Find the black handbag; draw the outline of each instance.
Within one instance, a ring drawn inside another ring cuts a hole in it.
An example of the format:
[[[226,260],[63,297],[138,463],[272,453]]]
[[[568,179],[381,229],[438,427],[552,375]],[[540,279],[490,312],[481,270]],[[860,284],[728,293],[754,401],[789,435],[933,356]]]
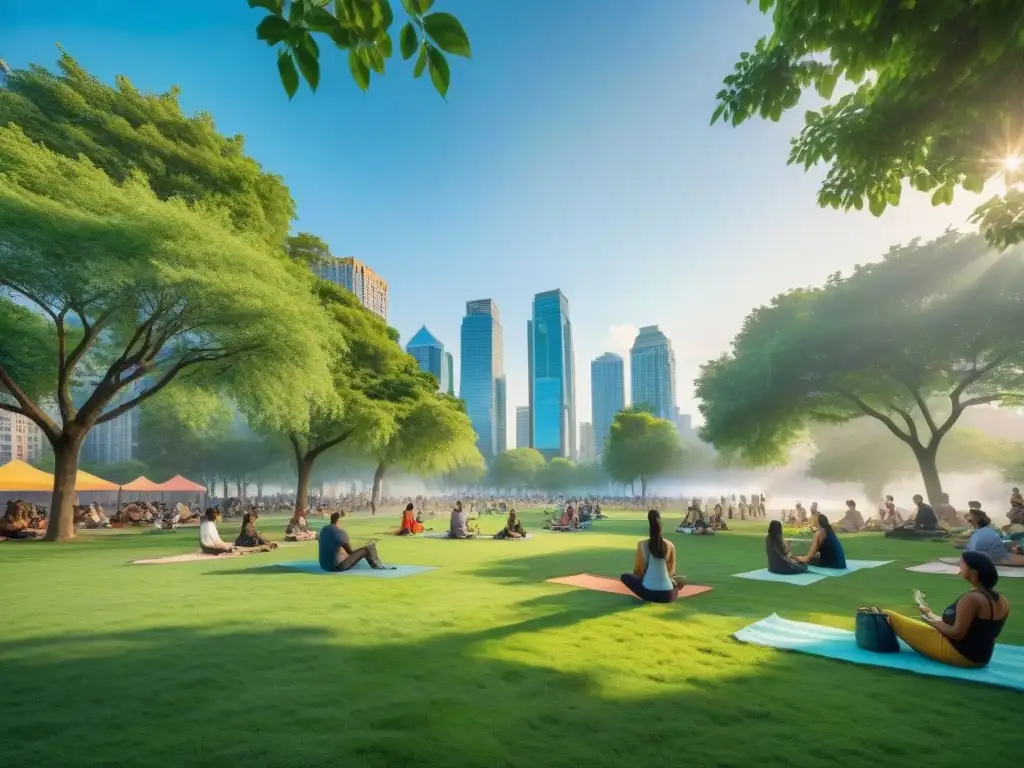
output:
[[[876,608],[864,607],[858,609],[856,617],[855,632],[856,643],[859,648],[876,653],[895,653],[901,651],[898,638],[888,622],[887,617]]]

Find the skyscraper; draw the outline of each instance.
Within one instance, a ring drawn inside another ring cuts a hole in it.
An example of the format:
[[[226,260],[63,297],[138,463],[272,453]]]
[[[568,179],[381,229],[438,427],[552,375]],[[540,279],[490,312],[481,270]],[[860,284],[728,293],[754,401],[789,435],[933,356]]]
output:
[[[445,352],[444,359],[445,365],[447,386],[444,390],[450,395],[454,396],[455,392],[454,385],[454,364],[453,355],[449,352]]]
[[[594,461],[596,457],[595,452],[595,435],[592,423],[586,422],[582,422],[579,426],[579,437],[580,441],[579,452],[579,462],[584,463]]]
[[[533,304],[532,318],[528,323],[529,394],[531,419],[531,446],[547,457],[562,457],[575,459],[577,450],[575,395],[575,371],[572,332],[567,298],[558,289],[536,294]]]
[[[445,351],[444,344],[437,339],[424,325],[410,340],[405,349],[418,363],[421,370],[431,374],[438,383],[438,391],[453,394],[452,371],[452,355]]]
[[[336,284],[353,293],[364,307],[386,320],[388,307],[388,284],[366,264],[352,257],[335,257],[331,256],[326,263],[314,265],[313,269],[319,276]]]
[[[491,299],[468,301],[461,327],[461,348],[460,397],[465,402],[467,413],[477,434],[477,446],[485,459],[489,459],[505,448],[506,432],[505,397],[505,380],[503,368],[503,335],[497,306]]]
[[[15,414],[5,410],[0,410],[0,466],[14,460],[21,460],[27,462],[34,462],[41,456],[45,441],[43,434],[39,427],[27,417],[20,414]]]
[[[603,456],[611,425],[615,415],[625,407],[624,361],[621,356],[608,352],[593,360],[591,366],[592,423],[594,431],[595,458],[599,459]]]
[[[655,326],[641,327],[630,353],[631,367],[631,393],[633,406],[646,405],[660,418],[674,421],[676,410],[676,366],[674,353],[669,339]]]
[[[518,406],[516,409],[516,448],[530,448],[530,410],[528,406]]]

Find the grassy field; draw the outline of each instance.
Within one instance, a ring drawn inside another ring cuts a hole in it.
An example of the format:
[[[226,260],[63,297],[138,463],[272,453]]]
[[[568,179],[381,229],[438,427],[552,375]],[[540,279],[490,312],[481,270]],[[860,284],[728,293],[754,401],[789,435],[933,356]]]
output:
[[[844,537],[848,557],[897,560],[891,565],[804,587],[737,580],[730,574],[763,566],[763,523],[712,538],[676,536],[680,572],[715,591],[666,606],[545,583],[546,578],[584,572],[616,576],[631,565],[634,545],[646,528],[642,513],[620,511],[585,534],[541,534],[527,542],[412,540],[385,537],[379,545],[386,562],[440,566],[436,571],[397,580],[304,575],[264,568],[276,562],[315,557],[315,542],[237,560],[143,567],[125,565],[129,559],[195,550],[197,532],[87,532],[71,545],[0,544],[0,579],[4,585],[0,653],[0,702],[7,726],[0,742],[0,765],[75,766],[456,766],[784,766],[819,763],[835,766],[1015,764],[1021,695],[993,688],[864,667],[741,645],[729,634],[769,614],[851,628],[856,607],[870,603],[914,613],[909,590],[921,587],[936,608],[953,600],[963,589],[955,577],[911,574],[904,567],[953,553],[945,544],[887,541],[875,533]],[[355,539],[383,534],[396,519],[359,519],[347,523]],[[1024,644],[1024,622],[1011,619],[1001,641]],[[1024,583],[1007,583],[1010,601],[1024,607]],[[261,519],[264,534],[283,530],[281,519]],[[501,528],[501,517],[483,518],[484,531]]]

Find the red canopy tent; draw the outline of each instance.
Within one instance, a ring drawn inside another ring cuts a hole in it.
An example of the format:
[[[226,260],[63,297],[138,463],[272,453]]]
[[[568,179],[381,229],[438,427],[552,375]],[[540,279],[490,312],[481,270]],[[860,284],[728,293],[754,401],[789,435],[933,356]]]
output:
[[[122,491],[141,493],[157,493],[163,490],[160,484],[153,482],[144,476],[140,476],[127,484],[121,486]]]

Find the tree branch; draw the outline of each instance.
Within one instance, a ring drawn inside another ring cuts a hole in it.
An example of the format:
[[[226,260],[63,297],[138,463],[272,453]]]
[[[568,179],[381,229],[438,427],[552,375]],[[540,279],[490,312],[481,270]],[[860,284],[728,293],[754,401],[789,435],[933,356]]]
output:
[[[933,437],[938,429],[937,425],[925,400],[917,387],[910,382],[903,378],[897,377],[906,387],[911,394],[916,404],[921,412]]]
[[[0,401],[0,410],[6,411],[12,413],[25,416],[27,415],[23,409],[19,406],[6,403]]]
[[[307,454],[307,458],[316,458],[327,450],[340,444],[349,438],[355,432],[353,427],[337,437],[326,441],[312,449]]]
[[[908,445],[914,447],[915,443],[920,444],[919,440],[913,439],[911,435],[903,432],[895,422],[888,416],[872,407],[855,394],[838,387],[833,387],[838,394],[852,402],[863,413],[881,422],[888,428],[890,432]]]
[[[56,323],[57,321],[57,314],[41,299],[26,289],[13,282],[7,278],[0,278],[0,284],[10,288],[41,308],[48,317]]]
[[[914,439],[915,441],[920,442],[919,432],[916,424],[913,419],[912,414],[906,410],[893,405],[891,408],[902,417],[907,426],[910,437]]]
[[[16,384],[2,364],[0,364],[0,382],[3,386],[17,402],[22,414],[29,418],[38,425],[51,443],[56,441],[61,432],[51,418],[29,398],[25,392]],[[3,410],[8,410],[12,412],[18,412],[9,407],[3,407]],[[0,404],[1,407],[8,404]]]

